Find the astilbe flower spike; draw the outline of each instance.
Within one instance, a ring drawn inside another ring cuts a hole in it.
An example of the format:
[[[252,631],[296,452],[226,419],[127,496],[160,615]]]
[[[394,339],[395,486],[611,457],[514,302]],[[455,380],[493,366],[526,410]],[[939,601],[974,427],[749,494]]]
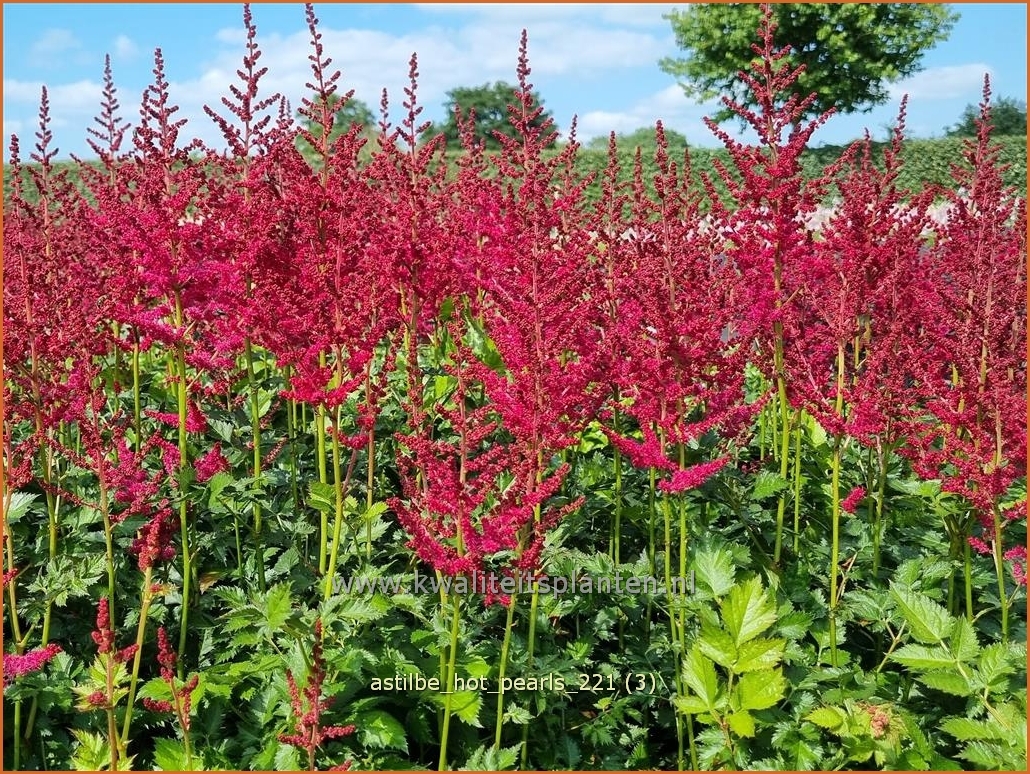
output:
[[[304,688],[300,689],[291,671],[287,670],[286,677],[290,695],[294,726],[294,733],[285,733],[278,736],[281,742],[295,746],[306,752],[309,771],[316,771],[316,753],[326,741],[352,735],[357,728],[353,725],[341,726],[321,724],[323,711],[329,708],[334,699],[322,697],[322,688],[326,675],[326,668],[323,653],[323,631],[321,619],[317,619],[314,626],[315,641],[311,656],[311,666]]]
[[[3,680],[5,688],[18,678],[40,670],[59,653],[63,650],[57,643],[51,643],[44,647],[29,651],[23,654],[17,654],[5,653],[3,657]]]

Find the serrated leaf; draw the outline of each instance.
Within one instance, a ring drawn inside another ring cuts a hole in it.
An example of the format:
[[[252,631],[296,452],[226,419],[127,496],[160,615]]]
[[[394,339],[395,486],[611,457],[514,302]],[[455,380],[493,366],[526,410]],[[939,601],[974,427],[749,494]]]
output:
[[[355,722],[359,739],[365,747],[398,749],[407,752],[408,748],[405,731],[401,723],[388,713],[381,710],[373,710],[359,714]]]
[[[964,617],[959,617],[956,621],[950,637],[949,646],[950,651],[957,660],[963,662],[970,662],[976,659],[980,651],[980,647],[976,632],[971,621]]]
[[[737,659],[737,649],[730,634],[723,629],[704,623],[698,644],[702,653],[716,663],[727,668],[731,667]]]
[[[785,694],[786,682],[780,670],[764,671],[750,672],[743,675],[737,685],[736,690],[738,697],[738,706],[744,709],[759,710],[771,707],[778,703]]]
[[[186,752],[184,746],[180,741],[166,738],[159,738],[155,740],[154,763],[161,771],[191,771],[198,770],[195,765],[191,767],[187,765]]]
[[[955,666],[955,659],[943,646],[929,647],[922,645],[909,644],[899,649],[890,656],[892,660],[914,669],[930,670],[943,669]]]
[[[698,644],[695,644],[684,661],[682,678],[691,691],[699,697],[709,711],[715,711],[718,692],[718,682],[714,664],[710,659],[703,655]]]
[[[954,695],[964,697],[971,695],[973,691],[968,679],[960,673],[951,671],[936,671],[917,676],[918,680],[929,687]]]
[[[941,606],[926,596],[892,583],[890,589],[890,594],[895,601],[914,638],[926,644],[936,644],[942,642],[950,633],[954,626],[954,618]]]
[[[300,751],[295,746],[280,743],[275,753],[274,760],[275,770],[280,771],[298,771],[303,770],[300,761]]]
[[[755,723],[753,717],[746,711],[732,713],[727,717],[727,721],[732,731],[738,736],[745,738],[752,738],[755,734]]]
[[[733,671],[739,674],[760,669],[770,669],[776,666],[782,658],[786,642],[782,639],[775,639],[759,638],[743,644],[739,649],[736,662],[732,665]]]
[[[384,502],[376,502],[368,509],[362,515],[365,520],[372,521],[383,515],[387,510],[387,504]]]
[[[711,711],[706,702],[697,696],[691,695],[674,697],[674,704],[680,712],[687,714],[701,714]]]
[[[770,471],[760,471],[756,477],[755,482],[750,497],[754,501],[759,501],[772,496],[787,488],[789,482],[778,474]]]
[[[997,745],[988,743],[983,741],[971,741],[966,746],[957,756],[972,763],[989,770],[998,769],[999,760],[1002,756]]]
[[[772,626],[776,618],[775,606],[763,589],[760,581],[756,576],[734,586],[722,604],[722,616],[725,627],[732,637],[738,648],[744,643],[753,639]]]
[[[334,512],[336,499],[334,486],[318,481],[310,481],[308,489],[308,497],[307,504],[314,509],[325,512]]]
[[[951,717],[941,723],[939,728],[960,741],[981,740],[1003,740],[1004,737],[995,723],[978,721],[962,717]]]
[[[819,707],[808,714],[804,719],[832,732],[835,732],[842,728],[846,720],[846,715],[844,711],[835,707]]]
[[[38,495],[21,492],[10,493],[8,506],[5,511],[4,518],[7,524],[16,524],[38,497]]]
[[[728,593],[733,586],[734,580],[734,567],[731,554],[723,547],[705,547],[698,552],[693,565],[695,582],[707,587],[715,597],[721,597]]]
[[[481,727],[478,716],[482,706],[482,694],[478,691],[455,691],[451,696],[451,711],[464,722],[475,727]],[[432,699],[441,707],[446,707],[446,694],[441,692],[432,695]]]

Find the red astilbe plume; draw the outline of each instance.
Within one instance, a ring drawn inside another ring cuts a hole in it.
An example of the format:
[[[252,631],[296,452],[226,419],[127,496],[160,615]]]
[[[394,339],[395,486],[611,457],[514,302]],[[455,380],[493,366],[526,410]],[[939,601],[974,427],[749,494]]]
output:
[[[158,713],[174,713],[186,738],[188,739],[191,726],[191,710],[192,694],[199,684],[199,674],[192,675],[188,680],[178,681],[175,674],[177,655],[168,640],[164,626],[158,628],[157,636],[158,646],[157,660],[160,667],[160,674],[170,693],[172,700],[143,699],[143,704],[148,710]]]
[[[738,182],[718,161],[715,166],[737,208],[731,213],[723,208],[712,184],[706,182],[713,208],[711,217],[724,228],[726,259],[740,276],[734,302],[738,315],[738,333],[744,341],[755,338],[757,363],[781,393],[786,389],[783,371],[785,342],[798,335],[794,297],[809,256],[811,237],[805,223],[817,209],[823,191],[835,168],[829,168],[819,180],[805,180],[800,159],[812,135],[834,113],[830,110],[806,124],[802,121],[816,95],[801,99],[791,91],[803,69],[791,69],[786,60],[790,52],[789,45],[777,50],[772,39],[776,28],[771,9],[767,4],[759,32],[760,43],[751,45],[756,57],[753,72],[739,74],[758,106],[753,111],[725,96],[722,103],[754,130],[759,140],[754,146],[733,139],[711,119],[705,119],[711,131],[723,142],[742,181]],[[846,153],[837,164],[846,162]],[[783,94],[792,95],[782,102]]]
[[[57,643],[51,643],[44,647],[29,651],[23,654],[4,653],[3,658],[3,684],[5,688],[18,678],[31,673],[39,671],[58,654],[62,652],[62,648]]]
[[[903,101],[897,124],[881,165],[873,164],[871,138],[851,148],[839,186],[840,201],[815,238],[803,266],[798,266],[794,286],[795,335],[784,341],[788,396],[792,403],[807,410],[831,435],[848,435],[871,447],[894,446],[900,441],[902,424],[914,404],[915,394],[908,386],[914,377],[912,364],[924,346],[920,338],[919,297],[926,292],[927,278],[923,263],[927,250],[925,238],[933,192],[928,189],[916,197],[898,187],[906,105]]]
[[[326,667],[323,655],[323,631],[321,619],[317,619],[314,626],[315,640],[312,652],[311,665],[304,688],[300,690],[291,671],[287,670],[286,677],[290,695],[294,726],[294,733],[279,735],[280,741],[306,751],[309,771],[316,771],[315,755],[325,741],[352,735],[356,729],[355,725],[339,726],[323,726],[322,715],[331,705],[334,699],[322,697],[322,688],[326,675]]]
[[[1002,501],[1012,484],[1025,476],[1027,461],[1026,438],[1026,332],[1023,312],[1026,296],[1026,203],[1003,184],[998,145],[991,141],[990,83],[985,79],[977,137],[964,143],[963,164],[954,166],[955,191],[946,191],[949,209],[946,219],[934,229],[934,244],[927,264],[935,280],[922,308],[926,353],[923,357],[923,399],[929,422],[912,422],[907,429],[915,468],[922,476],[941,479],[945,490],[965,497],[975,509],[983,527],[984,538],[993,546],[996,564],[1001,565],[1002,532],[1007,524],[1026,515],[1020,506],[1002,510]],[[975,546],[982,550],[988,543],[980,540]]]
[[[136,644],[132,644],[120,650],[116,649],[116,641],[114,629],[110,614],[108,597],[101,597],[97,605],[96,628],[90,635],[97,647],[98,654],[111,657],[114,663],[125,663],[134,656],[138,648]]]
[[[291,367],[293,375],[287,396],[326,409],[337,409],[361,390],[359,415],[350,419],[358,431],[349,439],[339,427],[341,442],[355,446],[363,445],[372,431],[388,363],[377,362],[377,349],[397,326],[397,292],[391,261],[383,257],[384,227],[391,219],[375,196],[357,155],[364,142],[356,125],[333,139],[333,129],[354,93],[339,94],[340,71],[330,71],[331,60],[325,54],[313,7],[305,6],[313,51],[311,57],[312,81],[307,84],[314,96],[304,99],[299,112],[304,122],[290,139],[309,149],[311,164],[284,143],[273,152],[265,171],[282,182],[280,208],[286,212],[292,254],[278,272],[271,268],[257,275],[257,297],[277,301],[274,331],[268,331],[267,344],[282,365]]]
[[[609,431],[614,445],[636,465],[669,471],[673,475],[658,486],[673,493],[698,486],[729,462],[726,448],[718,458],[683,469],[666,455],[665,443],[682,447],[718,430],[727,441],[744,429],[759,404],[744,404],[744,366],[751,352],[750,341],[742,336],[735,319],[734,295],[738,279],[722,250],[723,236],[704,219],[700,207],[703,196],[692,187],[689,152],[684,155],[682,173],[668,156],[664,131],[660,121],[656,128],[656,174],[653,197],[646,191],[639,152],[636,159],[629,224],[611,248],[610,291],[620,312],[608,321],[613,350],[613,373],[620,398],[629,401],[621,410],[634,419],[644,434],[642,443]]]
[[[593,247],[588,231],[589,213],[582,203],[584,182],[573,179],[573,164],[578,147],[572,127],[570,141],[560,153],[549,158],[544,153],[556,136],[551,120],[535,124],[543,109],[533,98],[525,30],[519,48],[518,86],[508,112],[517,137],[496,136],[503,148],[492,160],[499,172],[492,191],[481,186],[457,191],[459,199],[466,194],[473,198],[455,210],[459,218],[471,217],[471,222],[459,222],[456,228],[487,236],[476,259],[475,282],[467,291],[474,301],[473,315],[498,352],[503,369],[480,368],[480,378],[506,432],[510,432],[534,468],[525,490],[528,496],[549,476],[564,476],[564,467],[550,472],[552,455],[577,443],[577,433],[594,417],[602,396],[599,387],[603,358],[599,343],[603,310],[588,298],[588,289],[599,285],[598,270],[590,259]]]
[[[461,338],[463,324],[453,321],[448,327],[452,361],[443,363],[441,376],[453,386],[452,392],[436,401],[428,415],[420,404],[409,406],[411,431],[397,436],[405,451],[398,458],[402,480],[402,496],[391,500],[390,506],[411,538],[409,544],[423,561],[447,577],[478,575],[482,579],[498,571],[534,570],[547,529],[569,509],[543,509],[544,504],[555,492],[568,466],[537,486],[535,480],[536,461],[522,444],[505,440],[496,406],[476,403],[483,400],[482,367],[467,344]],[[542,508],[541,521],[534,523],[535,510]],[[501,557],[512,557],[505,568],[500,566]]]

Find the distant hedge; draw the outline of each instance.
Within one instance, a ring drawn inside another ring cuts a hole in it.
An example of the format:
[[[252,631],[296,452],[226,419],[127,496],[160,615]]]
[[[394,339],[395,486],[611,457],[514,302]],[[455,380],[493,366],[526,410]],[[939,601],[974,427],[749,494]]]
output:
[[[898,184],[903,188],[915,192],[929,185],[952,186],[951,165],[962,161],[962,140],[958,138],[935,139],[905,141],[902,154],[904,165]],[[994,138],[1001,147],[1000,162],[1010,166],[1004,175],[1005,183],[1027,195],[1027,138],[1018,136]],[[695,177],[705,172],[712,177],[719,192],[725,196],[726,190],[712,162],[718,160],[733,171],[728,152],[722,149],[690,148],[690,161]],[[809,149],[802,157],[806,176],[815,177],[844,152],[845,146],[826,146]],[[583,172],[596,172],[600,177],[607,165],[607,150],[585,149],[578,154],[578,167]],[[649,183],[657,173],[654,157],[654,145],[641,147],[645,183]],[[635,147],[619,147],[619,159],[623,175],[627,180],[632,172]],[[874,143],[873,161],[881,162],[886,143]],[[683,147],[670,147],[670,157],[679,164],[683,158]],[[600,187],[596,184],[589,188],[586,195],[592,199],[600,195]]]
[[[903,147],[904,166],[899,180],[901,187],[917,192],[928,185],[950,186],[952,182],[951,169],[953,164],[960,162],[963,142],[959,137],[923,140],[907,140]],[[1010,167],[1004,174],[1005,183],[1027,195],[1027,141],[1024,136],[995,137],[1001,148],[1000,161]],[[596,173],[597,179],[585,190],[587,199],[593,201],[600,197],[600,178],[607,166],[607,150],[582,148],[577,154],[577,168],[581,174]],[[695,177],[705,172],[712,177],[720,194],[725,195],[726,190],[712,162],[719,160],[732,170],[728,153],[722,149],[691,148],[690,159]],[[845,147],[828,145],[809,149],[802,158],[806,175],[814,177],[840,156]],[[649,185],[657,173],[653,145],[641,147],[645,182]],[[635,148],[627,145],[619,147],[619,158],[623,181],[631,178]],[[10,190],[10,166],[4,166],[4,190],[5,202]],[[670,157],[680,164],[683,158],[683,147],[670,147]],[[885,143],[874,143],[874,160],[881,161]],[[69,161],[56,164],[57,169],[76,169]]]

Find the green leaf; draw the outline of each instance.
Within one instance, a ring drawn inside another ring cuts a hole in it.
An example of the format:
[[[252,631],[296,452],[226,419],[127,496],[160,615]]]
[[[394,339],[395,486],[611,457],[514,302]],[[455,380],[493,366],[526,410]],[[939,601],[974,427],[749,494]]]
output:
[[[908,624],[913,637],[926,644],[940,644],[950,633],[954,625],[954,618],[941,606],[928,597],[892,583],[890,591],[904,619]]]
[[[950,640],[949,647],[952,654],[958,661],[965,662],[975,661],[980,652],[980,648],[976,633],[971,621],[964,617],[959,617],[956,621]]]
[[[300,751],[295,746],[280,743],[275,753],[274,760],[275,770],[280,771],[299,771],[304,769],[300,762]]]
[[[372,506],[363,513],[363,518],[369,521],[373,521],[383,515],[387,510],[388,505],[384,502],[374,502]]]
[[[159,738],[155,740],[154,763],[159,769],[165,771],[188,771],[203,770],[197,768],[194,761],[194,766],[188,766],[184,745],[180,741],[166,738]]]
[[[235,479],[228,473],[223,471],[215,474],[207,483],[209,491],[208,505],[209,509],[216,510],[223,509],[218,499],[224,489],[232,484]]]
[[[753,489],[750,496],[753,501],[760,501],[777,494],[788,486],[789,482],[778,474],[770,471],[760,471],[756,477]]]
[[[711,711],[707,703],[698,696],[691,695],[674,697],[674,703],[678,710],[686,714],[701,714]]]
[[[473,752],[464,766],[459,771],[500,771],[512,769],[515,765],[521,745],[517,745],[496,750],[491,746],[482,745]]]
[[[268,630],[273,633],[278,632],[290,617],[292,613],[292,602],[289,584],[279,584],[268,590],[264,600],[264,610],[265,624]]]
[[[774,706],[785,696],[786,682],[780,670],[751,672],[744,674],[737,685],[736,690],[739,699],[738,704],[742,709],[761,710]]]
[[[824,706],[814,710],[805,717],[806,720],[832,732],[836,732],[844,726],[846,719],[846,715],[844,711],[835,707]]]
[[[744,643],[753,639],[766,630],[775,622],[776,616],[775,605],[763,590],[760,580],[755,576],[733,587],[722,605],[722,617],[726,628],[738,647]]]
[[[16,524],[27,511],[32,504],[38,497],[38,495],[21,492],[15,492],[10,495],[9,502],[9,506],[6,510],[4,518],[7,524]]]
[[[902,647],[890,656],[892,660],[914,669],[928,670],[943,669],[955,666],[955,659],[945,648],[940,646],[931,648],[926,646],[910,644]]]
[[[739,649],[736,662],[732,665],[733,671],[739,674],[760,669],[771,669],[779,663],[783,655],[786,642],[782,639],[773,639],[759,638],[743,644]]]
[[[755,736],[755,723],[753,717],[747,711],[741,711],[730,714],[726,719],[732,731],[738,736],[746,738],[751,738]]]
[[[1004,736],[994,722],[977,721],[962,717],[950,717],[940,724],[939,728],[960,741],[981,740],[1004,740]]]
[[[723,547],[705,547],[698,552],[693,567],[696,582],[708,588],[714,597],[721,597],[728,593],[733,586],[734,580],[734,566],[730,552]]]
[[[718,682],[714,664],[711,660],[703,655],[698,644],[695,644],[684,662],[682,677],[687,686],[699,697],[709,711],[715,712],[718,691]]]
[[[451,696],[451,711],[464,722],[475,727],[482,727],[479,721],[478,716],[482,706],[482,694],[478,691],[455,691]],[[432,695],[433,700],[442,707],[446,707],[446,695],[441,692]]]
[[[962,697],[970,696],[973,691],[968,679],[956,671],[934,671],[916,677],[920,682],[931,688]]]
[[[737,659],[737,649],[734,644],[733,639],[729,633],[706,622],[702,627],[701,635],[698,644],[702,653],[716,663],[729,669]]]
[[[380,710],[373,710],[359,714],[355,722],[359,739],[365,747],[399,749],[407,753],[408,748],[404,726],[387,712]]]
[[[310,481],[308,489],[308,505],[317,510],[325,512],[335,512],[335,505],[336,499],[335,490],[332,485],[318,481]]]

